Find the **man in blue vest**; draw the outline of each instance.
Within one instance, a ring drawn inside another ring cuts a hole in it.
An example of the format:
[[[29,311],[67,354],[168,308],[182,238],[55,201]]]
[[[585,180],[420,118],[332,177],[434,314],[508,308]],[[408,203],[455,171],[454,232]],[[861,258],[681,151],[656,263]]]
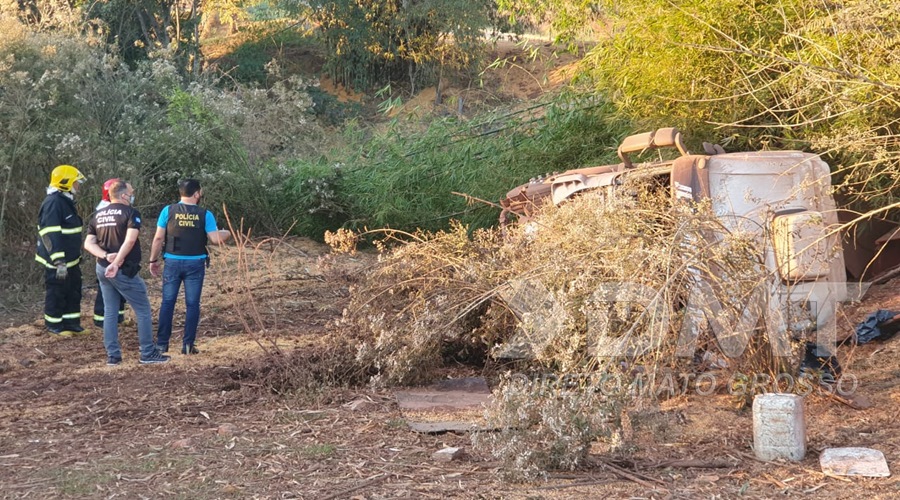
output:
[[[38,219],[38,235],[35,259],[44,269],[44,278],[46,289],[44,313],[45,325],[50,333],[59,336],[70,336],[85,332],[80,323],[81,317],[80,303],[82,296],[82,274],[80,268],[83,222],[77,211],[75,204],[75,196],[85,177],[76,167],[69,165],[60,165],[52,170],[47,195],[40,208]]]
[[[208,257],[207,244],[223,244],[230,236],[230,231],[218,229],[213,214],[198,205],[204,194],[198,180],[186,179],[179,182],[180,202],[163,208],[157,222],[157,229],[152,243],[149,263],[151,274],[157,278],[160,274],[160,256],[165,262],[163,273],[162,302],[160,307],[156,343],[161,352],[167,352],[172,331],[174,309],[181,284],[184,284],[186,313],[181,354],[200,354],[195,344],[200,314],[200,301]]]

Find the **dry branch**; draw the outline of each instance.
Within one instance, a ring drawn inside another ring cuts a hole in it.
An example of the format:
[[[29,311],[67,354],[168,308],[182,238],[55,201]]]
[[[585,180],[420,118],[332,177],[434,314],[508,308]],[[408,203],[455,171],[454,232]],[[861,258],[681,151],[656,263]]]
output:
[[[629,472],[607,461],[601,461],[600,463],[608,468],[618,475],[649,488],[658,489],[658,485],[667,486],[666,483],[657,479],[636,473]]]
[[[384,480],[389,475],[386,473],[381,473],[366,480],[358,485],[335,493],[322,498],[321,500],[331,500],[343,497],[351,493],[378,483]]]

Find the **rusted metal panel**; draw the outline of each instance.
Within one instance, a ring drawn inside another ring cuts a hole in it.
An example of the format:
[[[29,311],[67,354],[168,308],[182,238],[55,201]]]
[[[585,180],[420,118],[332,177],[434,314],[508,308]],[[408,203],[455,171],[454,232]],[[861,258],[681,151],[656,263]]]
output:
[[[673,199],[681,201],[698,201],[709,198],[710,194],[708,172],[706,168],[707,156],[692,155],[679,157],[673,162],[671,178],[671,194]]]

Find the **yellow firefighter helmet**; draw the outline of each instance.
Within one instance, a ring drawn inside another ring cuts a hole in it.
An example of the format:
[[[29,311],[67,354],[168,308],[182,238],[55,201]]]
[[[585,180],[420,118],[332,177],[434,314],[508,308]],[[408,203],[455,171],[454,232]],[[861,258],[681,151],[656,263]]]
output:
[[[50,186],[54,187],[61,191],[66,192],[71,191],[73,185],[77,182],[85,180],[85,176],[75,167],[70,165],[60,165],[53,169],[50,178]]]

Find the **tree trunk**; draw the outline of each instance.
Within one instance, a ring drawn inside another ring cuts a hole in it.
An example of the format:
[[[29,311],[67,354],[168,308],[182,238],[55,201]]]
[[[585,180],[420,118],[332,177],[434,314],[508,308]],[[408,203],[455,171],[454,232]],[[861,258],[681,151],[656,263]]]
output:
[[[135,17],[138,19],[144,39],[145,44],[148,49],[153,46],[153,39],[151,35],[150,30],[144,17],[144,12],[135,8],[134,13]]]
[[[436,94],[434,103],[435,107],[442,105],[442,86],[443,64],[441,63],[439,67],[438,77],[436,87]]]

